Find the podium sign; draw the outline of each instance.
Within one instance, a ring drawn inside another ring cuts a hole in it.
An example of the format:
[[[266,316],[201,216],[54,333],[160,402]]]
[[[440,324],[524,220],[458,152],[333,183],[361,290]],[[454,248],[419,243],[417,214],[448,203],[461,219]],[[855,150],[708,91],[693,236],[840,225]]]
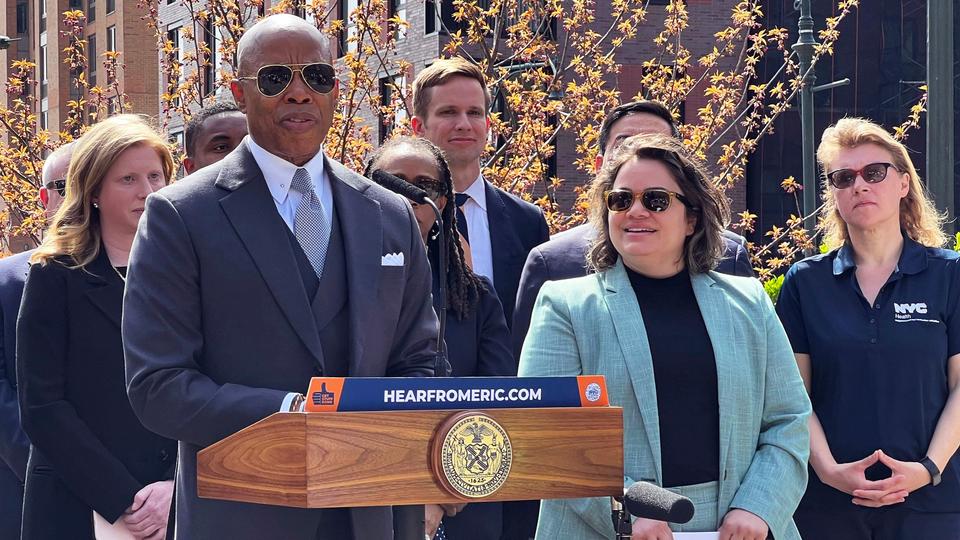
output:
[[[508,408],[313,412],[275,414],[201,451],[198,455],[198,490],[200,497],[308,508],[322,508],[518,500],[623,495],[623,458],[622,409],[606,406],[518,408],[518,401],[506,401]],[[469,390],[512,389],[519,380],[525,388],[534,388],[536,383],[514,378],[472,379],[454,379],[456,388],[437,386],[433,390]],[[317,393],[327,382],[326,392],[343,390],[334,402],[341,407],[350,402],[351,384],[364,379],[343,379],[342,389],[326,380],[317,380]],[[565,381],[580,389],[578,378],[546,378],[545,387]],[[414,379],[392,379],[395,391]],[[602,384],[602,377],[585,382]],[[441,381],[445,379],[418,379],[422,381]]]

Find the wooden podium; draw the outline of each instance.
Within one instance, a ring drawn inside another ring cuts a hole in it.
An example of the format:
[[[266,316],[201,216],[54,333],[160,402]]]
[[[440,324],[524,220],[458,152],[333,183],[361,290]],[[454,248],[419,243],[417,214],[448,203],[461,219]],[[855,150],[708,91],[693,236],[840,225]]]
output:
[[[438,458],[434,447],[442,426],[461,411],[444,410],[365,412],[276,413],[199,452],[197,459],[198,489],[200,497],[303,508],[323,508],[521,500],[623,495],[623,434],[622,411],[619,407],[484,409],[470,412],[487,414],[508,433],[513,456],[507,478],[495,492],[480,498],[465,497],[445,488],[435,471]]]

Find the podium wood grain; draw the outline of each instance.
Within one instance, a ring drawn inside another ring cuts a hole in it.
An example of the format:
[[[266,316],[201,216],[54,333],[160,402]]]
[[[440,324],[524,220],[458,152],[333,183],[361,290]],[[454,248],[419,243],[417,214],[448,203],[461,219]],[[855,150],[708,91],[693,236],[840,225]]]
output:
[[[589,408],[483,409],[506,429],[514,451],[510,476],[499,491],[483,499],[466,499],[448,494],[433,477],[430,461],[431,442],[438,425],[458,410],[314,413],[277,413],[201,451],[198,455],[198,490],[200,497],[296,507],[319,508],[515,500],[606,496],[623,493],[622,409],[616,407]]]

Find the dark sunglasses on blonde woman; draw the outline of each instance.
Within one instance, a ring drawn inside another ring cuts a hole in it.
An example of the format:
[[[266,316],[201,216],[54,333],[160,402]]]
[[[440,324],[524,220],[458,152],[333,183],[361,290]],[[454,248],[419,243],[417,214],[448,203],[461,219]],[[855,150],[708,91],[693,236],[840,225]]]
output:
[[[329,93],[335,86],[336,79],[334,67],[325,63],[312,63],[310,64],[288,64],[266,65],[259,68],[256,76],[239,77],[238,80],[256,80],[258,91],[266,97],[275,97],[284,91],[292,81],[295,73],[299,73],[309,88],[315,92],[322,94]]]
[[[860,169],[840,169],[829,172],[826,175],[830,183],[837,189],[844,189],[850,187],[855,183],[857,176],[862,177],[865,182],[872,184],[879,183],[885,179],[889,168],[893,168],[899,171],[893,164],[880,162],[869,164]]]
[[[641,203],[649,212],[659,213],[666,211],[669,207],[673,198],[675,198],[686,207],[692,210],[696,210],[685,196],[678,193],[661,188],[649,188],[637,193],[625,188],[620,188],[604,192],[604,198],[608,211],[616,213],[628,211],[633,205],[638,196]]]

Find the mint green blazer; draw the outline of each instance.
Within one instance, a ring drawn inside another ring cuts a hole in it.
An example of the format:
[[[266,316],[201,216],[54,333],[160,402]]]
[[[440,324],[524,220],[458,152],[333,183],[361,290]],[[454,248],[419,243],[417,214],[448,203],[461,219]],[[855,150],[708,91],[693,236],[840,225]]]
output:
[[[718,516],[721,520],[730,508],[742,508],[764,519],[776,540],[796,540],[800,538],[792,516],[806,487],[809,440],[807,421],[811,408],[788,339],[761,284],[755,279],[709,273],[691,275],[692,286],[714,350],[717,367],[720,429]],[[539,295],[520,358],[519,376],[568,376],[584,374],[604,374],[611,405],[623,407],[624,435],[624,486],[643,480],[662,485],[661,456],[656,388],[648,340],[639,306],[622,261],[613,267],[594,275],[544,284]],[[537,531],[537,539],[613,539],[609,500],[604,498],[543,500]]]

